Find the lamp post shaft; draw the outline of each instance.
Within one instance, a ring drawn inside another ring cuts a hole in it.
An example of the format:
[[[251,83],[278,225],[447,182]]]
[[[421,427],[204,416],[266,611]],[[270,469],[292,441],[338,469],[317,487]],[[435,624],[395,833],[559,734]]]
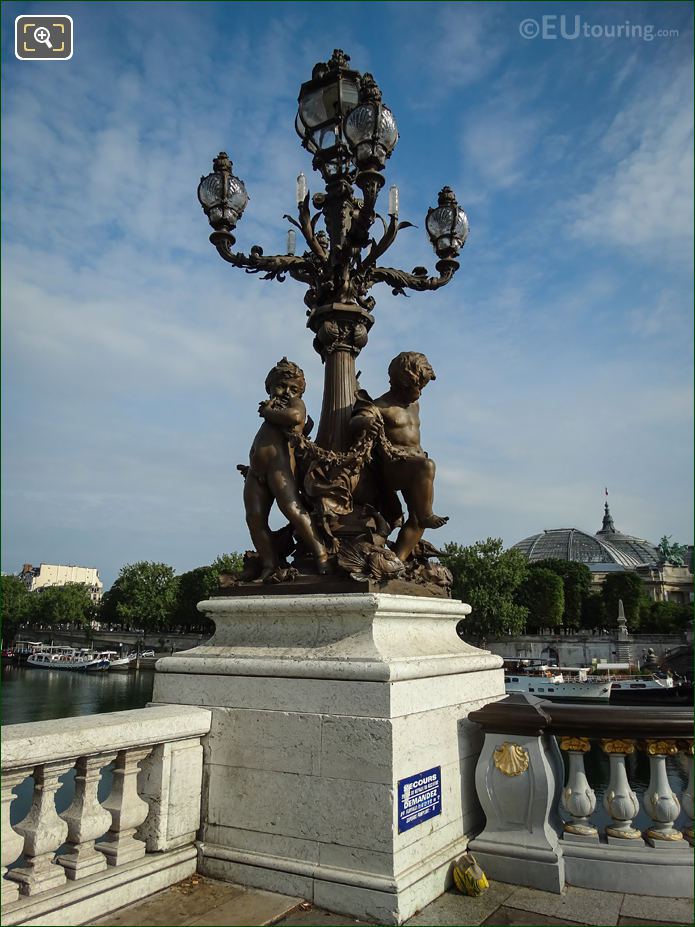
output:
[[[316,443],[329,450],[343,451],[349,448],[349,427],[357,386],[355,359],[367,342],[369,330],[374,322],[374,317],[355,303],[332,303],[312,309],[307,325],[315,333],[314,346],[325,364],[322,407]]]
[[[316,443],[323,448],[344,452],[349,446],[349,427],[357,386],[354,354],[348,347],[335,350],[326,357],[324,376],[324,386],[320,421],[317,433]]]

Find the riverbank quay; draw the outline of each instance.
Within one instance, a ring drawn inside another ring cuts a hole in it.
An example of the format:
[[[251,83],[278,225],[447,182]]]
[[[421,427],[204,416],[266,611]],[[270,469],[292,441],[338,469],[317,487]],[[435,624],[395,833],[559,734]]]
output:
[[[405,927],[459,927],[463,925],[507,925],[520,927],[554,925],[634,925],[690,925],[693,920],[693,904],[691,899],[669,899],[591,891],[569,887],[560,895],[493,881],[488,890],[476,899],[449,890],[405,923]],[[210,927],[241,925],[252,927],[274,924],[278,927],[334,927],[372,923],[358,920],[319,909],[299,898],[271,893],[194,876],[156,895],[147,901],[132,905],[112,915],[92,922],[95,927],[149,927],[155,925]]]
[[[17,640],[41,642],[45,644],[66,645],[78,647],[90,647],[97,650],[120,648],[126,652],[154,650],[157,657],[198,646],[210,638],[212,632],[181,633],[170,630],[146,631],[128,631],[116,628],[110,629],[106,627],[86,630],[65,626],[31,626],[25,625],[18,630],[16,636]]]
[[[570,632],[561,629],[549,629],[543,633],[488,639],[481,644],[483,648],[507,658],[533,658],[568,666],[590,666],[593,660],[606,663],[615,661],[625,640],[618,636],[617,631],[595,631],[581,630]],[[87,631],[70,628],[23,626],[17,634],[21,638],[45,643],[68,644],[83,647],[88,645],[100,650],[120,646],[125,650],[154,650],[158,657],[202,645],[212,636],[212,632],[179,633],[172,630],[145,631],[130,631],[102,628]],[[627,639],[634,662],[643,661],[648,650],[652,649],[659,660],[681,648],[692,647],[692,628],[679,634],[633,633]],[[150,665],[145,657],[141,665]]]
[[[581,629],[573,632],[559,628],[549,629],[542,633],[489,638],[481,645],[507,659],[534,659],[561,666],[590,666],[594,663],[609,663],[623,660],[642,665],[651,649],[659,662],[683,651],[690,654],[685,664],[692,676],[692,650],[693,642],[692,627],[678,634],[630,633],[626,636],[621,636],[617,629],[592,631]]]

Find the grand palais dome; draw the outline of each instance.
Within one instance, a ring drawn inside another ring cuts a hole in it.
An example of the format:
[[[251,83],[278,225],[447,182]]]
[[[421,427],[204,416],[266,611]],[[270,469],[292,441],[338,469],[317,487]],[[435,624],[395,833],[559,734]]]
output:
[[[602,528],[593,535],[576,528],[550,529],[526,538],[513,545],[515,549],[521,550],[531,562],[554,558],[585,563],[592,571],[603,572],[622,570],[633,570],[646,566],[654,566],[660,561],[660,554],[656,546],[646,540],[616,531],[607,501]]]

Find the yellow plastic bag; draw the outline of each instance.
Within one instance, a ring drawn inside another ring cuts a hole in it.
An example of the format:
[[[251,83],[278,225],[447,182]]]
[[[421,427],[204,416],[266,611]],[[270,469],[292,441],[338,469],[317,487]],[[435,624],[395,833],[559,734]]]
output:
[[[456,887],[461,893],[474,897],[480,895],[489,888],[489,883],[483,871],[470,853],[466,853],[455,863],[453,871],[453,876]]]

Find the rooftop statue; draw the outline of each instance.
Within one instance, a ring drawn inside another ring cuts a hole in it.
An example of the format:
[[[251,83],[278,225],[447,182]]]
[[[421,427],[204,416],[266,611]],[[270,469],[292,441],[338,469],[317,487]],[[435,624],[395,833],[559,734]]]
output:
[[[674,566],[684,566],[687,555],[687,546],[671,541],[671,536],[663,536],[658,545],[658,550],[664,563],[668,563]]]

